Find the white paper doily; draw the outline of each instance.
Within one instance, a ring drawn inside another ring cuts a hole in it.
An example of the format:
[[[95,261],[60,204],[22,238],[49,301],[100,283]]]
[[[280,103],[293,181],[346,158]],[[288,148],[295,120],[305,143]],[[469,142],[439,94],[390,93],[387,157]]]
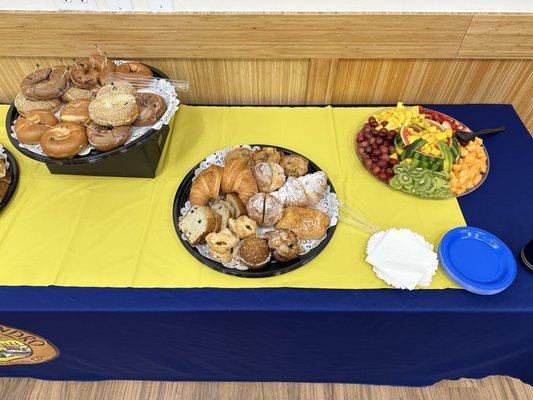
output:
[[[331,187],[328,185],[324,194],[319,203],[313,207],[329,215],[330,221],[329,227],[337,225],[339,213],[339,202],[336,194],[331,191]],[[212,165],[216,165],[223,166],[226,155],[233,149],[242,147],[253,150],[260,150],[262,147],[256,146],[252,147],[248,145],[243,145],[224,149],[210,155],[203,160],[195,171],[195,179],[200,172]],[[222,262],[212,257],[207,244],[202,244],[198,245],[194,245],[201,255],[212,260],[219,262],[226,267],[242,270],[248,270],[249,268],[234,257],[229,263]],[[326,236],[322,238],[313,240],[300,240],[300,255],[303,255],[315,248],[324,240]],[[179,220],[186,214],[192,206],[188,200],[180,210]],[[257,234],[261,235],[274,229],[274,227],[258,227]],[[181,233],[182,239],[186,240],[185,235]]]
[[[132,126],[132,133],[130,138],[124,143],[126,145],[136,140],[147,133],[152,129],[158,130],[164,125],[168,125],[168,124],[174,113],[178,108],[180,102],[175,89],[170,82],[160,78],[154,77],[154,81],[148,86],[136,91],[140,93],[147,93],[145,92],[155,93],[161,96],[165,101],[167,105],[167,109],[164,115],[152,126]],[[39,144],[29,145],[18,142],[19,147],[27,149],[33,153],[45,156]],[[89,154],[93,147],[90,143],[86,148],[78,153],[79,156],[83,156]],[[14,125],[12,125],[11,130],[12,131],[11,136],[19,141],[14,130]],[[124,60],[113,60],[118,65],[128,62]],[[55,115],[59,118],[59,110]]]

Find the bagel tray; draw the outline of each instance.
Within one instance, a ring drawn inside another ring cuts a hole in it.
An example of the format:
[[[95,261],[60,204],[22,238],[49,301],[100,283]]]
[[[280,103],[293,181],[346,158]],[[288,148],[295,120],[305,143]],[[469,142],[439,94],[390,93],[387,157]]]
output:
[[[28,75],[21,84],[21,90],[8,112],[6,119],[6,129],[8,138],[16,149],[29,158],[45,163],[51,174],[154,178],[169,133],[168,123],[179,102],[177,96],[164,85],[168,82],[153,80],[149,87],[136,91],[129,83],[104,81],[107,73],[115,71],[136,73],[157,78],[169,79],[164,73],[155,68],[135,62],[111,61],[93,54],[90,58],[76,60],[75,64],[67,69],[61,66],[40,69]],[[67,70],[68,83],[65,85],[58,71]],[[133,93],[128,93],[121,85],[129,85]],[[111,112],[105,112],[110,103],[114,107]],[[93,97],[87,98],[88,93]]]

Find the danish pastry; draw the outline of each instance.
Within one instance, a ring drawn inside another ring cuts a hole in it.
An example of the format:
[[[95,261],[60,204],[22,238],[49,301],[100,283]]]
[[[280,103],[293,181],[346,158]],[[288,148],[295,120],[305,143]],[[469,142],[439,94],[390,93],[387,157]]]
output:
[[[279,164],[270,162],[262,162],[256,164],[253,169],[254,175],[256,179],[258,186],[259,191],[263,192],[268,193],[272,192],[280,188],[286,181],[286,177],[283,168]]]

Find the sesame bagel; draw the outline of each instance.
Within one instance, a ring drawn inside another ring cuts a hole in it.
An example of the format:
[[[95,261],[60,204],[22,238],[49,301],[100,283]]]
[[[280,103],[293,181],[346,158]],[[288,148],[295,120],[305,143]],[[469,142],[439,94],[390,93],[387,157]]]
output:
[[[59,99],[45,100],[30,100],[25,97],[22,93],[18,93],[14,100],[14,104],[19,114],[24,115],[34,110],[41,110],[48,111],[52,113],[56,112],[60,109],[61,105],[61,101]]]
[[[95,99],[89,104],[89,113],[91,120],[100,125],[107,126],[113,126],[130,125],[137,117],[139,113],[139,109],[134,96],[129,94],[118,93],[116,94],[112,93]]]

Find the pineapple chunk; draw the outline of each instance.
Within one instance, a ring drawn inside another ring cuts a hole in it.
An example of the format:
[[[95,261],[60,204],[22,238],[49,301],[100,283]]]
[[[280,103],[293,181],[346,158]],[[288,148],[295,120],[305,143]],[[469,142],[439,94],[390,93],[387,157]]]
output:
[[[437,157],[441,155],[441,151],[439,149],[435,148],[433,148],[430,153],[431,155],[436,156],[437,156]]]

